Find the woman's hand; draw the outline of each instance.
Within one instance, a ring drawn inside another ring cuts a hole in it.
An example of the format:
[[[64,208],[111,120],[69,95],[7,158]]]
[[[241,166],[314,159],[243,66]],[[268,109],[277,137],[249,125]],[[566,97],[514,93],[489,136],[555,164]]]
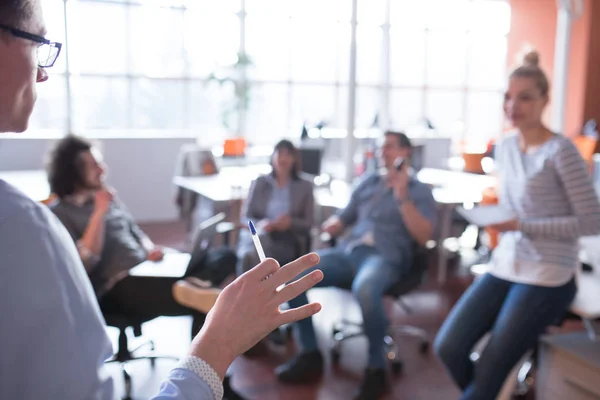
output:
[[[291,223],[292,221],[290,216],[288,215],[282,215],[275,220],[271,226],[272,230],[279,231],[286,231],[290,229],[291,227]]]
[[[512,220],[496,224],[490,225],[487,227],[498,232],[503,233],[501,232],[516,231],[520,231],[520,223],[518,219],[514,219]]]
[[[156,262],[162,261],[164,257],[164,252],[161,246],[156,246],[148,252],[147,258],[149,261]]]

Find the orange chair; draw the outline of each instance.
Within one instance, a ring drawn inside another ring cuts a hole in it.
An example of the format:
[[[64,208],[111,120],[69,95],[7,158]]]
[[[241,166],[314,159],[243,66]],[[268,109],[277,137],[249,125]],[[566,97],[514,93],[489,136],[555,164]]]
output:
[[[231,139],[226,139],[224,143],[224,157],[237,157],[244,156],[247,144],[245,138],[233,138]]]
[[[595,152],[597,145],[598,140],[587,136],[580,135],[572,139],[573,143],[579,151],[582,157],[586,162],[590,171],[592,170],[593,162],[593,156]]]
[[[468,153],[464,152],[462,156],[464,163],[464,171],[466,172],[478,174],[483,174],[484,172],[481,162],[486,155],[485,153]]]
[[[48,206],[54,202],[57,198],[56,194],[52,193],[51,193],[48,198],[40,201],[43,204],[47,206]]]
[[[498,204],[498,197],[496,188],[486,188],[482,194],[482,198],[481,205],[491,205]],[[499,238],[499,234],[495,229],[485,228],[486,233],[489,235],[490,241],[489,245],[491,251],[498,245]]]

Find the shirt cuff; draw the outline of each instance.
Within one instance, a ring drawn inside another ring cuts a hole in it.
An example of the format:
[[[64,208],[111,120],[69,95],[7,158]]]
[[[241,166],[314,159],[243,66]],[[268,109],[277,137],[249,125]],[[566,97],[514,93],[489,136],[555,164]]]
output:
[[[193,372],[206,382],[213,392],[215,400],[222,400],[224,392],[221,378],[211,366],[203,360],[194,356],[188,356],[179,361],[177,368],[187,369]]]

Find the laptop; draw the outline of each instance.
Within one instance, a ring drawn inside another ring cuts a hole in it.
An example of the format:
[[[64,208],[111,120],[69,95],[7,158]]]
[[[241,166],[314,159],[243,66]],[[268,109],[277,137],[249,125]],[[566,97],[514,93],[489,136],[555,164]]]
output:
[[[209,248],[213,238],[216,237],[218,224],[224,221],[226,217],[226,213],[222,212],[202,222],[197,226],[192,236],[192,246],[191,255],[184,277],[195,275],[195,267],[201,264],[202,260],[208,255]]]

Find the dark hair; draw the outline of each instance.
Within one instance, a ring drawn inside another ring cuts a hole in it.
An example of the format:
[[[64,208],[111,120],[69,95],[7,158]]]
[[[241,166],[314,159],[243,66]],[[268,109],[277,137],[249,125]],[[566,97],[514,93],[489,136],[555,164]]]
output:
[[[31,0],[0,0],[0,23],[16,28],[22,27],[22,24],[32,15],[32,9]]]
[[[280,141],[275,145],[271,158],[272,175],[276,178],[276,174],[272,159],[275,154],[281,150],[287,151],[293,155],[295,159],[294,163],[291,170],[291,177],[294,181],[300,179],[299,175],[300,169],[300,161],[298,149],[296,147],[291,141],[285,139]]]
[[[530,50],[522,56],[521,65],[516,68],[510,73],[509,78],[527,78],[532,79],[543,97],[549,95],[549,83],[546,75],[543,70],[539,66],[540,57],[538,52],[534,50]]]
[[[408,148],[412,149],[412,144],[410,140],[406,134],[402,132],[388,131],[384,132],[384,136],[391,136],[395,137],[400,148]]]
[[[55,194],[60,198],[73,194],[78,186],[83,182],[81,163],[80,157],[83,152],[90,151],[93,146],[91,142],[84,138],[73,135],[68,135],[57,142],[49,154],[47,164],[47,171],[51,192]]]

